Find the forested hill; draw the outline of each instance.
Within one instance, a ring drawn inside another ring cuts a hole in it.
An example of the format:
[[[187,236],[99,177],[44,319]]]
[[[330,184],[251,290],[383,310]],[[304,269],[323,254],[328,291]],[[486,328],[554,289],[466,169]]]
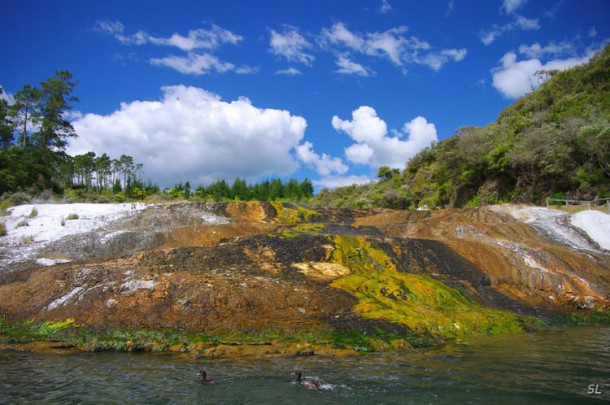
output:
[[[586,64],[562,72],[554,71],[538,72],[541,80],[548,79],[536,90],[518,100],[500,113],[496,122],[483,127],[465,127],[458,130],[455,136],[437,143],[421,152],[408,162],[403,172],[382,167],[379,172],[380,182],[359,187],[354,186],[320,193],[318,198],[320,203],[337,206],[384,206],[396,208],[416,207],[426,203],[429,207],[450,206],[460,207],[505,202],[541,203],[547,197],[586,199],[610,197],[610,44]]]

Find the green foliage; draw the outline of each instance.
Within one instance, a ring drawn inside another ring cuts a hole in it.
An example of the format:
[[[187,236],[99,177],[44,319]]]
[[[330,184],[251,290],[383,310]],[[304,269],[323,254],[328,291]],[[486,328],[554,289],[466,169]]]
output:
[[[37,211],[36,207],[33,207],[29,215],[29,218],[34,218],[38,215],[38,211]]]
[[[312,203],[323,206],[338,208],[367,209],[367,208],[378,207],[398,209],[408,209],[413,207],[413,202],[414,198],[412,190],[403,183],[399,172],[392,170],[392,178],[386,178],[377,182],[373,182],[359,186],[355,185],[340,187],[333,190],[324,189],[313,198]]]
[[[300,182],[295,179],[290,179],[285,183],[280,179],[264,180],[261,182],[253,184],[247,184],[242,178],[236,178],[230,187],[225,179],[218,180],[207,186],[198,185],[193,196],[204,201],[212,200],[217,201],[247,201],[251,200],[264,201],[306,201],[312,198],[313,194],[313,186],[310,180],[305,179]]]
[[[7,235],[7,231],[6,224],[4,222],[0,222],[0,238],[1,236],[5,236]]]
[[[64,118],[66,112],[68,112],[72,107],[71,103],[79,101],[72,93],[77,83],[72,81],[72,74],[66,70],[56,72],[54,76],[41,82],[41,96],[40,100],[41,114],[40,130],[33,137],[38,146],[43,148],[64,150],[66,143],[66,139],[72,137],[76,137],[76,133],[70,122]]]
[[[589,310],[580,310],[572,312],[569,316],[565,319],[560,320],[560,323],[566,323],[569,325],[576,325],[580,326],[589,325],[610,325],[610,310],[601,308],[597,308],[593,311]]]
[[[564,71],[539,72],[541,79],[546,80],[539,89],[523,97],[501,112],[497,121],[484,127],[466,127],[458,129],[455,135],[423,150],[408,162],[398,186],[389,181],[394,177],[388,167],[381,167],[378,172],[379,182],[373,185],[353,186],[323,191],[316,198],[317,203],[335,207],[396,207],[392,200],[379,197],[390,188],[398,192],[407,191],[403,204],[411,208],[426,204],[431,207],[455,206],[459,207],[508,202],[542,203],[545,198],[559,192],[570,198],[588,200],[607,195],[610,191],[610,66],[610,44],[586,64]]]

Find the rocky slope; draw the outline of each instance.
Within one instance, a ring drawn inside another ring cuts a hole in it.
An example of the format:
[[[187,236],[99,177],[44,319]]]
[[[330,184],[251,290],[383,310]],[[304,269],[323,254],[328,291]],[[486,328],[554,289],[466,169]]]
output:
[[[0,340],[16,343],[42,339],[63,341],[85,350],[125,349],[189,351],[204,355],[340,353],[347,350],[381,350],[433,344],[458,336],[535,330],[554,317],[575,311],[606,316],[610,305],[610,255],[560,211],[504,206],[475,209],[416,212],[385,210],[362,211],[309,208],[289,204],[252,202],[125,206],[121,213],[89,212],[88,206],[44,206],[15,208],[3,219],[9,232],[0,241]],[[70,221],[48,220],[61,209],[75,212]]]

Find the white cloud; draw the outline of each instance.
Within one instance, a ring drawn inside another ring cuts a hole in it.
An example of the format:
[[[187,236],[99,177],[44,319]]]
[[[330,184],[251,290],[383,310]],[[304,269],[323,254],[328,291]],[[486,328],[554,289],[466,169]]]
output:
[[[403,26],[397,28],[391,29],[381,33],[371,33],[367,35],[366,46],[364,49],[364,53],[374,56],[386,57],[393,63],[397,65],[402,65],[405,51],[405,45],[410,43],[403,35],[407,30],[407,27]]]
[[[289,62],[298,62],[310,66],[315,59],[314,55],[305,52],[313,47],[299,32],[297,28],[286,24],[282,33],[272,30],[270,39],[271,53],[276,55],[285,57]]]
[[[521,7],[527,0],[504,0],[503,4],[502,5],[501,10],[509,14],[512,13],[517,9]]]
[[[344,24],[339,22],[333,25],[330,29],[324,27],[319,38],[319,42],[323,45],[335,45],[342,46],[361,52],[364,47],[365,41],[364,39],[348,30]]]
[[[124,25],[118,21],[97,21],[95,28],[98,30],[114,37],[120,42],[127,45],[143,45],[149,43],[156,45],[170,46],[178,48],[184,51],[191,51],[197,49],[204,49],[213,50],[224,44],[236,44],[243,40],[243,37],[214,24],[208,29],[200,29],[190,30],[186,36],[176,33],[168,37],[159,37],[151,35],[141,30],[134,34],[126,35]]]
[[[259,72],[260,68],[261,67],[255,66],[243,65],[236,68],[234,69],[235,73],[240,74],[254,74]]]
[[[402,65],[402,59],[404,51],[404,47],[408,41],[403,35],[407,30],[407,27],[403,26],[395,28],[382,32],[376,32],[363,34],[353,33],[341,22],[335,24],[329,29],[323,29],[320,40],[324,44],[329,44],[347,48],[350,50],[372,56],[377,56],[386,57],[395,64]]]
[[[10,105],[14,104],[15,101],[14,96],[13,94],[9,93],[0,85],[0,90],[2,90],[0,93],[0,99],[3,100],[8,101],[6,102]]]
[[[230,63],[221,61],[215,56],[207,53],[201,54],[193,53],[189,53],[186,57],[174,55],[167,56],[162,58],[153,58],[149,60],[150,64],[157,66],[164,66],[172,68],[181,73],[187,74],[200,75],[216,72],[222,73],[235,69],[234,65]]]
[[[516,15],[515,25],[522,30],[526,31],[531,30],[537,30],[540,28],[539,21],[538,19],[531,19],[518,15],[517,17]]]
[[[197,49],[215,49],[224,44],[236,44],[243,40],[243,37],[223,28],[213,24],[209,30],[201,29],[190,30],[186,37],[176,33],[167,38],[150,36],[148,38],[149,42],[158,45],[163,45],[176,47],[184,51],[191,51]]]
[[[379,12],[383,14],[387,13],[387,12],[391,11],[392,7],[389,3],[388,0],[382,0],[382,3],[379,9]]]
[[[452,13],[454,10],[454,0],[448,0],[447,5],[447,9],[445,12],[445,17],[449,17]]]
[[[118,21],[98,21],[95,26],[96,30],[112,36],[124,45],[137,45],[154,44],[152,45],[174,47],[186,52],[186,55],[171,55],[149,59],[150,65],[170,67],[184,74],[204,75],[213,72],[222,73],[232,71],[238,74],[250,74],[258,71],[258,67],[244,65],[236,68],[233,63],[220,61],[215,55],[210,53],[226,43],[234,45],[242,41],[243,37],[214,24],[208,29],[200,29],[190,30],[186,36],[176,33],[168,37],[160,37],[151,35],[141,30],[133,34],[127,35],[123,24]],[[194,52],[198,50],[206,50],[209,52]]]
[[[597,31],[595,27],[591,27],[589,31],[588,32],[588,36],[591,38],[593,38],[597,36]]]
[[[496,38],[502,34],[502,30],[498,27],[497,26],[486,32],[481,32],[480,36],[481,42],[485,45],[489,45],[494,42]]]
[[[355,184],[357,185],[369,183],[375,180],[365,176],[350,175],[348,176],[327,176],[317,180],[312,180],[312,185],[332,189],[339,187],[349,186]]]
[[[534,46],[523,48],[523,53],[531,58],[519,61],[515,52],[509,52],[504,55],[500,61],[501,66],[492,69],[493,86],[507,98],[517,98],[522,96],[536,88],[541,84],[539,78],[535,73],[544,70],[564,70],[585,63],[594,55],[591,51],[584,57],[570,57],[563,59],[554,59],[543,63],[540,59],[530,57],[534,54],[541,55],[545,53],[543,49],[553,49],[538,47]]]
[[[348,167],[344,165],[340,158],[333,158],[324,153],[320,157],[313,149],[313,144],[307,141],[300,145],[296,149],[296,155],[299,160],[307,165],[307,166],[315,168],[317,173],[323,176],[327,176],[333,173],[339,174],[343,174],[348,171]]]
[[[552,42],[548,45],[543,47],[539,43],[535,43],[531,45],[521,45],[518,52],[530,58],[538,58],[545,55],[556,55],[575,54],[575,46],[569,42],[565,42],[557,43]]]
[[[124,25],[118,21],[97,21],[94,27],[95,30],[106,33],[106,34],[114,36],[122,35],[125,29]]]
[[[230,102],[222,101],[219,96],[199,88],[180,86],[163,87],[163,98],[159,101],[136,101],[121,104],[120,109],[108,115],[88,114],[72,123],[79,137],[69,143],[68,151],[71,155],[94,151],[98,154],[107,153],[115,158],[123,154],[132,155],[135,161],[144,164],[144,176],[164,186],[188,180],[193,184],[209,182],[219,178],[231,179],[237,177],[245,177],[247,181],[254,181],[261,176],[289,175],[299,167],[292,154],[302,140],[306,127],[306,120],[287,111],[254,107],[248,99],[243,98]]]
[[[530,19],[513,13],[512,16],[513,20],[501,26],[496,24],[494,24],[490,30],[480,32],[480,40],[485,45],[489,45],[495,41],[500,36],[506,32],[512,31],[516,29],[520,29],[525,31],[532,30],[536,30],[540,29],[539,20],[537,19]]]
[[[460,61],[467,54],[465,49],[452,49],[432,50],[432,46],[426,41],[413,36],[409,37],[405,35],[407,27],[401,26],[381,32],[357,33],[350,31],[345,24],[339,22],[328,28],[323,28],[317,42],[324,48],[331,49],[341,57],[337,58],[344,66],[353,60],[349,57],[355,53],[389,60],[394,65],[400,67],[405,71],[404,66],[410,63],[426,65],[437,71],[449,60]],[[361,69],[351,68],[347,66],[343,68],[344,73],[353,73],[357,71],[361,74],[366,70],[360,64]]]
[[[464,59],[467,53],[466,49],[447,49],[437,53],[429,53],[423,58],[422,62],[427,65],[435,71],[439,71],[442,67],[448,60],[452,59],[455,61],[460,61]]]
[[[354,75],[365,76],[369,76],[374,75],[374,72],[365,68],[365,67],[358,63],[351,60],[345,55],[338,55],[336,63],[339,68],[336,72],[342,74]]]
[[[335,115],[332,120],[332,125],[335,130],[344,132],[357,142],[345,149],[346,159],[354,163],[364,164],[374,168],[385,165],[395,168],[403,168],[406,162],[416,154],[437,140],[437,132],[435,126],[422,117],[417,117],[403,125],[403,133],[393,130],[394,136],[389,136],[386,123],[378,117],[376,112],[372,107],[362,106],[352,112],[352,120],[343,120]],[[406,140],[400,140],[404,133],[409,135]]]
[[[347,158],[350,162],[358,164],[369,165],[373,162],[375,153],[374,149],[366,143],[358,143],[352,145],[345,149],[345,153]]]
[[[289,67],[291,68],[284,69],[276,72],[274,73],[280,75],[294,76],[298,75],[302,75],[302,72],[299,70],[293,67]]]

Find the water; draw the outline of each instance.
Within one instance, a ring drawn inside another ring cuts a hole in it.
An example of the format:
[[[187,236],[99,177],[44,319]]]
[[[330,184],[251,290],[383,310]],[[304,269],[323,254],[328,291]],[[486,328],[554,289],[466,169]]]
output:
[[[288,358],[216,360],[187,358],[174,355],[107,353],[102,354],[48,355],[0,351],[0,404],[73,404],[344,404],[545,404],[602,403],[610,400],[610,327],[578,328],[532,334],[468,339],[436,350],[406,353],[372,354],[347,358]],[[326,389],[322,391],[310,391],[296,385],[290,373],[297,368],[306,376],[317,377]],[[195,373],[204,367],[217,384],[206,386],[201,384]]]

